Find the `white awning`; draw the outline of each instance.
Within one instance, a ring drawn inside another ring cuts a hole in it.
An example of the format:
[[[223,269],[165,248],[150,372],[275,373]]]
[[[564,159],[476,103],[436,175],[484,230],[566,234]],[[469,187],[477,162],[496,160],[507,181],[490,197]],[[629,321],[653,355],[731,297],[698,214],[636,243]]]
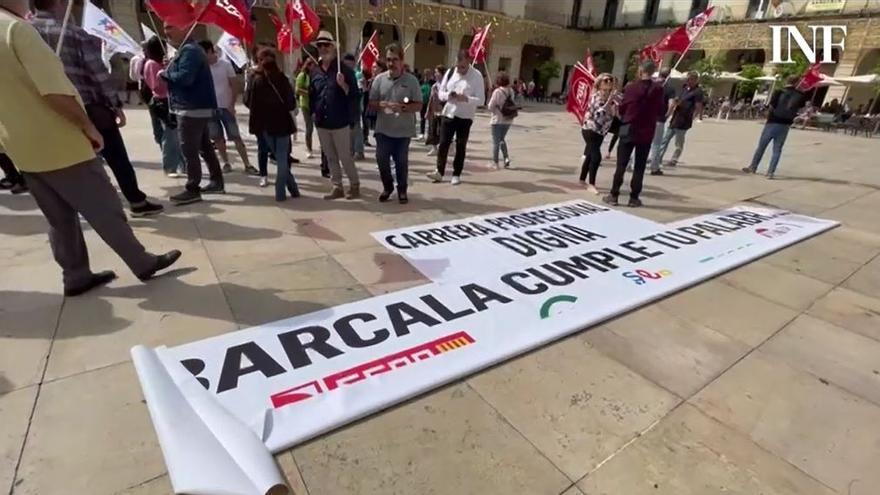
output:
[[[743,77],[737,73],[722,71],[716,78],[717,81],[728,82],[736,82],[750,80],[744,77]]]
[[[880,75],[874,74],[864,74],[866,75],[853,76],[849,76],[839,77],[835,78],[836,81],[843,84],[873,84],[880,83]]]

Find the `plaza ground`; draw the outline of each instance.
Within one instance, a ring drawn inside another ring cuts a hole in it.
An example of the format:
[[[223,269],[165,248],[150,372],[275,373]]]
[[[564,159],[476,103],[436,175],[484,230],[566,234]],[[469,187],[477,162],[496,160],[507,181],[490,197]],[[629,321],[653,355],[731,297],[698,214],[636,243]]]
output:
[[[792,131],[775,181],[743,174],[761,129],[760,123],[705,121],[691,131],[681,166],[664,177],[646,177],[645,208],[625,211],[662,222],[699,215],[746,201],[841,221],[841,227],[651,305],[549,345],[318,438],[276,456],[296,494],[426,494],[703,495],[721,493],[795,495],[871,495],[880,482],[880,298],[880,140],[803,130]],[[582,145],[579,129],[559,106],[535,106],[524,112],[508,135],[515,171],[488,171],[490,137],[485,114],[475,121],[463,185],[429,184],[423,175],[434,168],[421,145],[412,146],[410,205],[377,204],[378,176],[371,152],[361,163],[364,200],[323,202],[327,186],[312,159],[294,168],[305,197],[280,204],[239,170],[227,175],[227,195],[184,207],[169,206],[166,197],[183,183],[163,177],[145,111],[132,108],[124,133],[143,189],[166,204],[166,215],[129,221],[139,237],[154,253],[175,248],[185,253],[173,272],[142,285],[92,230],[85,233],[94,269],[115,269],[120,279],[84,297],[64,299],[41,215],[30,197],[0,194],[0,494],[171,494],[169,478],[128,353],[133,344],[172,346],[427,282],[412,267],[374,242],[369,232],[581,198],[599,201],[576,185]],[[608,188],[613,167],[600,168],[600,187]],[[295,155],[305,154],[300,140]]]

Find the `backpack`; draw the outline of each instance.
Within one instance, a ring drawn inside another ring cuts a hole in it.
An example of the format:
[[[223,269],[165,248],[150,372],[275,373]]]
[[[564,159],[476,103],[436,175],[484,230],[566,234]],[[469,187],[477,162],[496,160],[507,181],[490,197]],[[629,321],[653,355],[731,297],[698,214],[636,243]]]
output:
[[[791,122],[798,115],[802,102],[802,97],[801,93],[795,90],[787,89],[782,91],[776,104],[773,108],[771,113],[773,118]]]
[[[513,100],[513,95],[511,91],[501,106],[500,113],[506,118],[512,119],[517,117],[519,108]]]

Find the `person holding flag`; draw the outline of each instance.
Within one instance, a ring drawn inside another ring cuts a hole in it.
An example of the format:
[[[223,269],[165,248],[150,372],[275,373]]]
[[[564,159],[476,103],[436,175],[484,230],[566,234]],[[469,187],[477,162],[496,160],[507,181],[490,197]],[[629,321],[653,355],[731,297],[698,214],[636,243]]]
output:
[[[770,98],[768,116],[760,137],[750,165],[741,170],[747,173],[756,173],[768,145],[773,142],[772,155],[766,176],[769,180],[774,178],[781,155],[789,130],[800,110],[805,104],[807,100],[804,92],[812,90],[821,79],[817,65],[809,69],[803,77],[791,76],[781,90],[776,90]]]
[[[680,93],[674,100],[670,100],[671,116],[670,121],[659,147],[655,153],[651,165],[651,175],[663,175],[661,168],[662,161],[671,140],[675,138],[675,148],[671,160],[666,164],[671,167],[676,167],[684,147],[686,134],[693,124],[694,118],[702,118],[703,104],[705,99],[703,90],[699,83],[699,73],[692,71],[688,73],[686,81]]]
[[[482,106],[485,100],[485,86],[482,74],[474,68],[469,50],[462,49],[458,51],[456,66],[446,72],[438,89],[439,100],[446,103],[441,113],[443,118],[440,130],[440,140],[437,156],[437,167],[435,171],[426,175],[434,183],[442,182],[446,167],[449,149],[453,140],[457,141],[453,165],[452,185],[458,185],[461,181],[460,177],[463,170],[469,135],[477,107]]]
[[[132,216],[140,217],[160,214],[164,208],[147,200],[146,194],[139,188],[137,177],[119,129],[127,123],[118,92],[102,59],[102,42],[76,25],[68,24],[65,31],[60,56],[67,75],[77,89],[83,100],[87,114],[103,137],[104,147],[100,153],[113,173],[119,187],[129,204]],[[67,8],[66,0],[34,0],[34,6],[37,11],[32,23],[45,42],[51,47],[57,47],[61,37],[61,23]]]
[[[604,72],[598,76],[591,96],[582,128],[582,133],[586,146],[585,156],[581,168],[579,180],[593,194],[599,194],[596,185],[597,172],[602,160],[601,145],[612,124],[613,120],[618,117],[618,108],[620,101],[620,95],[617,89],[617,82],[613,75]]]

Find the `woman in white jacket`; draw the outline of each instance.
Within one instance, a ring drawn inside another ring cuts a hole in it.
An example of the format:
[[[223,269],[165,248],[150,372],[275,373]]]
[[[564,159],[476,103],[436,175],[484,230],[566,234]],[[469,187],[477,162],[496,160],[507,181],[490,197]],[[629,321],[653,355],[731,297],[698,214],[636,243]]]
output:
[[[490,121],[493,144],[492,153],[492,167],[499,170],[499,150],[503,153],[504,161],[504,168],[510,168],[511,162],[507,145],[505,138],[517,113],[514,90],[510,86],[509,76],[501,72],[496,78],[496,88],[491,95],[488,105],[488,109],[492,114]]]

